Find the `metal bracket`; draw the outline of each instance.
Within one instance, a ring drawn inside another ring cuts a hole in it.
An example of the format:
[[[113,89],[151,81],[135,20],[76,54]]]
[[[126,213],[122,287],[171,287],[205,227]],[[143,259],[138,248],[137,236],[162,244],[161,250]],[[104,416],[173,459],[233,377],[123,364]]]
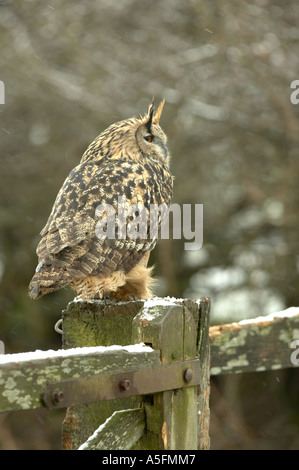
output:
[[[148,368],[120,373],[104,374],[75,379],[49,384],[44,395],[43,400],[45,404],[49,409],[60,408],[105,400],[109,400],[128,397],[136,395],[143,395],[156,393],[168,390],[179,389],[185,387],[200,385],[200,361],[196,358],[195,360],[185,361],[167,364],[152,368]]]

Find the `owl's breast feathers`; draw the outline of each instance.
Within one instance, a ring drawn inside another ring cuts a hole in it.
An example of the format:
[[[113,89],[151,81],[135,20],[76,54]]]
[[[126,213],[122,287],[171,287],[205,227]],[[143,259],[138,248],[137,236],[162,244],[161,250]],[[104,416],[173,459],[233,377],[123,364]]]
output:
[[[41,232],[42,237],[37,248],[39,263],[29,287],[31,297],[36,298],[70,284],[87,298],[95,295],[94,279],[98,279],[101,284],[100,290],[105,290],[103,280],[112,276],[115,283],[126,282],[115,278],[117,272],[120,276],[129,273],[143,262],[155,245],[155,240],[150,239],[149,229],[145,239],[132,240],[127,237],[123,240],[96,237],[96,225],[99,219],[95,212],[98,205],[108,204],[117,210],[118,197],[123,196],[127,204],[141,203],[148,211],[151,204],[159,205],[163,204],[170,205],[172,196],[173,179],[167,167],[158,161],[148,159],[135,161],[127,158],[103,158],[99,160],[81,160],[80,164],[71,171],[59,192],[46,225]]]

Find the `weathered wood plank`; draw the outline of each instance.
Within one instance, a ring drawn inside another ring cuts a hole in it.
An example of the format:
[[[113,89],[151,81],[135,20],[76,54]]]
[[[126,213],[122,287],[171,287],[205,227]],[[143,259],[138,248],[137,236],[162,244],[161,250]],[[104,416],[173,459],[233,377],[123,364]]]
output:
[[[136,314],[142,309],[144,302],[142,301],[115,302],[96,300],[85,301],[81,300],[74,300],[68,304],[67,308],[63,312],[63,347],[66,349],[75,347],[96,346],[108,346],[116,344],[123,345],[127,345],[131,344],[132,328],[132,321]]]
[[[41,351],[0,356],[0,411],[32,409],[45,406],[42,398],[48,383],[58,382],[74,378],[86,377],[101,373],[120,372],[148,367],[153,367],[160,364],[159,355],[144,345],[134,346],[124,347],[119,346],[103,347],[95,347],[77,348],[69,350],[47,351]]]
[[[124,346],[132,343],[131,339],[132,333],[132,322],[134,317],[143,307],[143,301],[120,302],[108,302],[97,300],[88,301],[71,301],[63,313],[63,322],[62,326],[63,334],[63,347],[67,349],[75,347],[94,346],[109,346],[116,344]],[[66,416],[63,423],[62,439],[63,443],[63,449],[78,449],[80,445],[86,441],[90,435],[116,411],[124,409],[131,409],[138,408],[141,404],[141,397],[132,397],[103,402],[95,403],[67,408]]]
[[[89,437],[87,441],[80,446],[78,450],[130,450],[133,446],[140,438],[144,432],[145,426],[145,414],[143,408],[139,408],[135,409],[116,411]]]
[[[210,450],[210,435],[209,431],[210,427],[210,409],[209,405],[210,393],[210,342],[209,337],[210,315],[211,302],[210,298],[205,297],[200,299],[199,308],[199,314],[198,339],[197,343],[198,351],[198,357],[200,358],[201,374],[201,380],[200,389],[198,395],[198,450]]]
[[[134,318],[133,341],[142,341],[159,350],[162,363],[168,363],[195,358],[197,351],[197,325],[192,314],[184,305],[184,301],[161,299],[153,299],[145,302],[143,310]],[[189,387],[184,389],[174,390],[154,394],[151,402],[147,398],[144,404],[146,412],[147,431],[143,438],[138,442],[138,449],[191,450],[197,449],[197,387]]]
[[[291,355],[293,351],[291,347],[291,342],[299,338],[299,308],[293,307],[292,308],[266,316],[234,323],[210,327],[210,334],[211,356],[211,375],[257,371],[273,370],[277,369],[295,367],[296,365],[291,362]]]
[[[195,323],[197,326],[197,355],[200,360],[200,387],[198,387],[198,424],[197,428],[198,434],[198,450],[210,450],[210,437],[209,433],[210,421],[210,410],[209,406],[210,390],[210,344],[209,337],[210,315],[211,300],[207,297],[202,297],[201,299],[196,301],[189,299],[185,299],[178,301],[192,313]]]

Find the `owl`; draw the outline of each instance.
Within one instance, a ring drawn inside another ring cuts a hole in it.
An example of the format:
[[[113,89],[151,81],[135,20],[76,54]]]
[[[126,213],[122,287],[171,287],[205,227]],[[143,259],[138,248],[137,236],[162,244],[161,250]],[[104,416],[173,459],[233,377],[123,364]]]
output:
[[[40,234],[41,239],[37,247],[38,265],[29,286],[29,296],[34,299],[67,286],[71,286],[78,296],[85,300],[96,299],[127,300],[148,298],[152,296],[152,267],[147,267],[150,253],[155,246],[159,235],[152,236],[150,210],[154,207],[170,207],[173,189],[173,178],[169,169],[170,158],[167,146],[167,138],[159,124],[165,99],[156,109],[153,102],[144,116],[135,117],[112,124],[91,143],[83,155],[80,162],[70,173],[59,191],[47,222]],[[136,236],[120,227],[119,208],[125,209],[125,228],[133,221],[136,207],[143,207],[142,230],[133,230]],[[159,231],[164,218],[159,211],[159,216],[156,222]],[[111,236],[105,236],[105,229],[109,224]],[[110,217],[111,212],[115,211],[114,218]]]

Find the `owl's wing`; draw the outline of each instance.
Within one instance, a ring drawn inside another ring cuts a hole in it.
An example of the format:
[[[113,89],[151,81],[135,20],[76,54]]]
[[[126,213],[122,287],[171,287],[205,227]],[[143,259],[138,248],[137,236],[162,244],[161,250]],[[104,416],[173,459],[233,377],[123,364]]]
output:
[[[128,204],[141,203],[148,209],[153,204],[170,203],[172,192],[172,179],[167,169],[159,166],[159,171],[151,164],[142,165],[124,160],[117,159],[117,161],[108,161],[99,165],[92,163],[80,164],[69,175],[58,194],[48,221],[41,233],[42,238],[37,248],[37,252],[40,263],[37,269],[37,274],[50,266],[57,267],[57,275],[65,278],[65,285],[73,278],[98,274],[106,275],[117,270],[122,269],[127,273],[137,264],[147,251],[154,248],[156,240],[151,240],[148,231],[145,239],[132,240],[127,238],[122,240],[114,239],[102,239],[96,236],[96,225],[98,221],[96,214],[96,209],[99,204],[109,204],[115,208],[118,201],[118,196],[123,196]]]

